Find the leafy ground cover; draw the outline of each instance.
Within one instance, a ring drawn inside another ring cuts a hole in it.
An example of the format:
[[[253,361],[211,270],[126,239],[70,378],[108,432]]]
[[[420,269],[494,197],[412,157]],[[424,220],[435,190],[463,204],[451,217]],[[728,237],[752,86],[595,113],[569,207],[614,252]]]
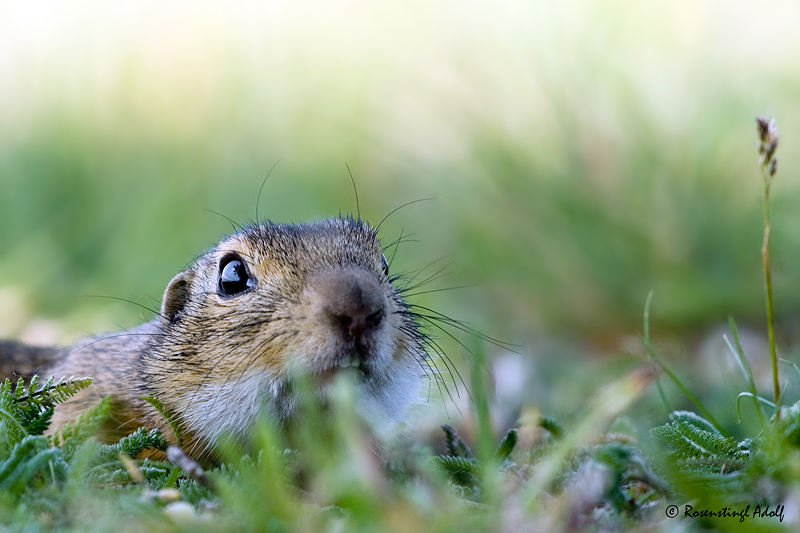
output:
[[[796,499],[800,477],[800,407],[795,403],[770,421],[765,416],[761,432],[739,441],[693,411],[675,411],[667,424],[656,426],[643,436],[621,415],[653,381],[653,372],[646,368],[633,371],[602,388],[585,411],[567,424],[530,412],[498,440],[493,431],[486,399],[480,387],[474,388],[472,418],[478,425],[469,443],[452,426],[444,425],[435,445],[407,439],[380,449],[351,409],[347,383],[339,383],[341,393],[328,412],[309,403],[291,448],[278,430],[267,425],[254,429],[254,443],[247,453],[231,445],[223,454],[222,463],[205,469],[169,449],[157,431],[141,430],[112,445],[97,445],[90,436],[109,409],[103,401],[71,426],[44,437],[53,406],[91,383],[88,379],[12,385],[7,380],[0,388],[0,521],[12,531],[122,531],[243,530],[262,531],[451,531],[455,527],[468,531],[606,531],[650,529],[667,531],[734,530],[790,530],[797,517]],[[168,451],[169,462],[133,458],[148,447]]]

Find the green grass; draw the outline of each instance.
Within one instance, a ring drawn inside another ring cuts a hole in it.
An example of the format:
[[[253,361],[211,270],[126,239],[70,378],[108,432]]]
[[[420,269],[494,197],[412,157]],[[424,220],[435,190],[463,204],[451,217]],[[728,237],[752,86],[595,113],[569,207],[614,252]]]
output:
[[[207,471],[209,489],[171,464],[142,460],[127,464],[117,456],[121,452],[133,454],[147,444],[164,447],[155,435],[141,433],[113,447],[96,445],[85,439],[102,420],[102,408],[87,416],[54,448],[48,438],[37,436],[43,429],[36,412],[47,418],[48,407],[62,398],[48,393],[37,395],[49,399],[32,406],[25,402],[27,391],[7,385],[0,392],[1,428],[7,444],[0,452],[0,519],[13,529],[52,528],[71,531],[104,531],[118,523],[126,530],[225,530],[326,531],[336,528],[353,531],[451,530],[455,524],[477,532],[519,520],[537,522],[569,518],[563,513],[580,513],[580,509],[546,510],[550,494],[566,499],[559,488],[568,484],[569,460],[573,456],[589,460],[601,451],[622,453],[617,468],[621,480],[636,451],[624,442],[634,437],[609,437],[607,444],[589,444],[596,434],[638,396],[650,380],[640,373],[630,375],[603,389],[593,407],[574,425],[559,433],[553,424],[530,419],[495,442],[487,410],[480,408],[466,416],[481,421],[474,442],[463,442],[451,427],[437,438],[448,449],[438,456],[421,441],[380,448],[354,414],[349,384],[340,382],[338,400],[324,414],[313,402],[306,405],[289,449],[284,434],[267,425],[254,429],[255,445],[247,456],[233,446],[225,453],[223,465]],[[164,500],[169,488],[177,488],[190,510],[178,516],[175,504]],[[608,520],[620,524],[631,522],[627,508],[609,509]],[[480,383],[484,371],[476,364],[472,382]],[[477,384],[472,393],[479,399],[486,393]],[[36,449],[30,449],[30,439],[38,439]]]

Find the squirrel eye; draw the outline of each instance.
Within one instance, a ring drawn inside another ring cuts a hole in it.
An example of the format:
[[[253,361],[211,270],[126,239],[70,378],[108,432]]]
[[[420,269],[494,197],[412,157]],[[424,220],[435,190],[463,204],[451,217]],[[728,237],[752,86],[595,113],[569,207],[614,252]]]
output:
[[[245,291],[255,286],[255,280],[249,276],[243,261],[234,256],[224,259],[220,266],[219,287],[220,294],[227,296],[231,296]]]
[[[389,265],[387,260],[384,254],[381,254],[381,259],[382,267],[384,275],[388,276],[389,272]]]

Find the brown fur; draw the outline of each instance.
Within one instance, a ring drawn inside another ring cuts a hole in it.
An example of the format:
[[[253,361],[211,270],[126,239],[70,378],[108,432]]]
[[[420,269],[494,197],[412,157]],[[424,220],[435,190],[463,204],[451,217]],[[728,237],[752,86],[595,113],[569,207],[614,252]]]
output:
[[[170,282],[165,292],[160,317],[131,330],[88,339],[68,349],[39,348],[44,359],[61,361],[38,371],[59,376],[94,376],[95,384],[57,408],[53,423],[63,424],[106,395],[113,396],[114,410],[101,436],[110,441],[141,427],[165,428],[163,417],[140,397],[155,396],[176,417],[188,451],[198,457],[211,452],[216,440],[227,433],[246,440],[248,428],[261,416],[272,416],[284,424],[293,416],[296,400],[290,388],[293,378],[304,373],[315,378],[323,397],[330,378],[341,367],[357,366],[361,377],[357,389],[365,417],[376,421],[398,419],[413,399],[425,365],[424,343],[398,291],[390,283],[375,231],[362,220],[339,218],[298,225],[261,224],[245,228],[223,240]],[[220,288],[220,276],[227,261],[242,260],[254,286],[231,296]],[[36,350],[17,343],[0,343],[0,369],[19,368],[29,372],[32,365],[19,363]],[[176,440],[167,430],[167,439]]]

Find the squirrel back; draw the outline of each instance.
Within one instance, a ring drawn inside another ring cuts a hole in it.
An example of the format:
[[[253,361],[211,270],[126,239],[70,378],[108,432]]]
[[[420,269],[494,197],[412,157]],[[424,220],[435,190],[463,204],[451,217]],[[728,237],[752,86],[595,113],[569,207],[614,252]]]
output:
[[[16,341],[0,340],[0,379],[15,376],[21,377],[27,380],[35,374],[40,374],[50,368],[64,357],[64,349],[55,347],[31,345]]]

